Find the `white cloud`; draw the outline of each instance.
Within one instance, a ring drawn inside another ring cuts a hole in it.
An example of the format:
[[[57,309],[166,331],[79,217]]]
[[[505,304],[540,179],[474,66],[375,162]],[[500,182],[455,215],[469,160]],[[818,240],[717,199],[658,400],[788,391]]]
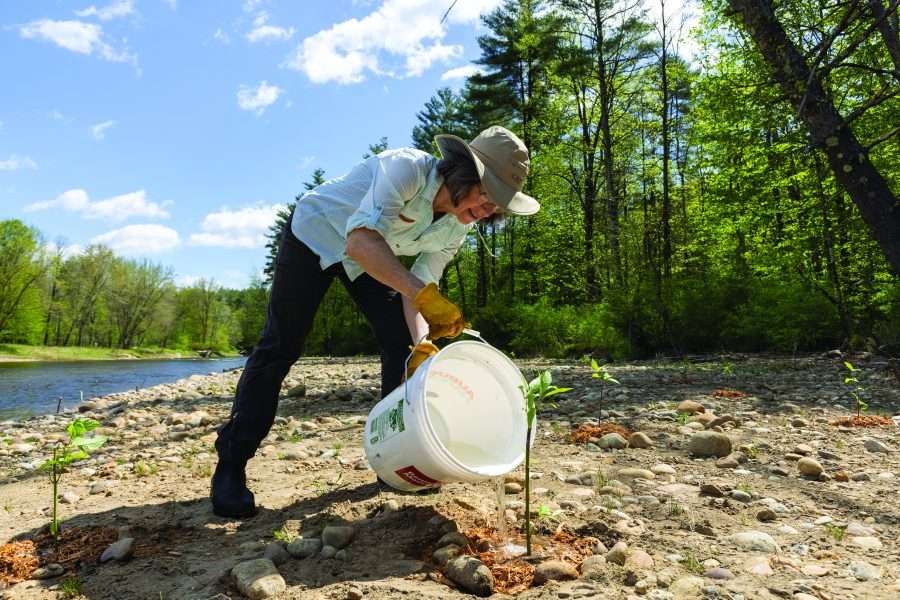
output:
[[[245,85],[241,85],[237,94],[238,103],[240,108],[244,110],[256,112],[257,115],[261,115],[267,107],[276,102],[283,90],[275,85],[269,85],[264,79],[255,89]]]
[[[116,125],[116,121],[112,120],[108,120],[97,124],[92,127],[92,134],[95,140],[100,141],[105,139],[105,131]]]
[[[129,255],[141,255],[161,253],[173,249],[179,245],[180,241],[179,234],[173,229],[164,226],[152,224],[128,225],[105,233],[90,239],[91,243],[103,244],[118,253]]]
[[[251,13],[256,10],[256,8],[262,4],[262,0],[246,0],[243,4],[243,10],[248,13]]]
[[[230,43],[230,36],[226,33],[220,28],[218,28],[213,35],[213,39],[227,45]]]
[[[113,62],[126,62],[137,66],[137,56],[129,53],[127,49],[117,50],[104,41],[102,28],[100,25],[73,20],[57,21],[46,19],[42,19],[20,26],[19,30],[22,37],[28,39],[43,39],[51,42],[63,48],[80,54],[91,55],[96,52],[103,59]]]
[[[37,163],[29,157],[25,156],[21,157],[16,155],[11,155],[7,160],[0,160],[0,171],[13,171],[23,169],[37,169]]]
[[[448,70],[441,75],[441,80],[443,81],[460,79],[464,79],[482,71],[477,65],[469,64]]]
[[[457,45],[444,45],[441,41],[446,35],[445,25],[440,22],[447,9],[447,3],[433,0],[385,0],[379,8],[361,19],[351,19],[335,24],[329,29],[320,31],[304,39],[285,61],[285,67],[305,73],[310,80],[316,83],[334,82],[342,84],[357,83],[363,81],[367,72],[394,77],[408,77],[419,76],[436,62],[456,58],[462,54],[463,48]],[[457,3],[448,15],[447,24],[477,22],[480,16],[500,4],[501,0],[470,0]]]
[[[261,11],[254,17],[253,29],[244,36],[249,42],[254,43],[263,41],[267,42],[274,41],[283,41],[291,38],[295,32],[294,27],[286,28],[272,25],[268,23],[268,13]]]
[[[175,10],[177,9],[177,0],[163,0],[165,4],[167,4],[168,5],[170,9]]]
[[[269,227],[275,222],[278,210],[284,205],[273,205],[261,205],[246,207],[236,210],[225,208],[219,211],[206,215],[201,225],[201,232],[190,235],[190,243],[194,245],[234,248],[263,248],[267,240],[266,233]]]
[[[25,212],[33,212],[52,209],[59,209],[64,211],[77,213],[87,219],[102,219],[117,222],[123,221],[133,217],[158,218],[169,218],[169,214],[161,204],[147,200],[145,190],[139,190],[98,201],[91,201],[86,191],[82,189],[69,189],[52,200],[33,203],[25,207]]]
[[[130,15],[134,13],[134,4],[133,0],[120,0],[105,7],[99,9],[92,5],[85,9],[75,11],[75,14],[80,17],[86,17],[95,16],[100,20],[105,21],[123,17]]]

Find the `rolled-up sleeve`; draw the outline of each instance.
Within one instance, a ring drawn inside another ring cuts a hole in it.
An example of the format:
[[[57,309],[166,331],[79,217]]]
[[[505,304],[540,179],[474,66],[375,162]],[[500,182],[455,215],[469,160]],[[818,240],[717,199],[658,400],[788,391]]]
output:
[[[437,284],[441,278],[444,270],[455,255],[465,240],[465,235],[441,250],[431,252],[424,252],[419,255],[410,270],[411,272],[425,283],[433,283]]]
[[[374,157],[370,161],[370,166],[373,170],[372,183],[363,198],[358,209],[349,218],[346,225],[345,236],[349,236],[350,232],[359,228],[365,228],[379,232],[383,237],[387,236],[392,224],[398,217],[406,202],[413,198],[418,190],[424,183],[424,176],[412,157],[404,154],[393,153]]]

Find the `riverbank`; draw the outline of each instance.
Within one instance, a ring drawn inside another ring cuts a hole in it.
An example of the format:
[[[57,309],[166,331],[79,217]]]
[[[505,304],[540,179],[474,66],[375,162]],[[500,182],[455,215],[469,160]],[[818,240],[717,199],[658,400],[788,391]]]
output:
[[[0,344],[0,363],[7,362],[50,362],[73,361],[161,359],[193,359],[200,358],[201,354],[195,351],[184,351],[160,348],[131,348],[127,349],[92,347],[69,347],[37,346],[14,344]],[[221,353],[215,352],[212,356],[216,358],[238,357],[240,353]]]
[[[843,359],[853,362],[873,414],[900,414],[900,390],[887,362],[878,357],[836,356],[783,358],[736,356],[701,363],[649,361],[609,365],[608,372],[622,384],[601,388],[585,365],[559,361],[516,361],[528,376],[550,367],[556,384],[575,388],[540,416],[532,458],[532,506],[542,540],[590,536],[594,557],[519,563],[519,573],[529,585],[537,572],[551,580],[515,595],[517,599],[597,598],[795,600],[874,600],[900,596],[900,516],[896,504],[900,463],[896,427],[856,428],[836,421],[851,412]],[[446,483],[436,495],[405,495],[379,489],[362,451],[364,421],[378,394],[378,359],[304,358],[293,367],[284,384],[274,427],[248,467],[248,482],[261,509],[253,520],[233,521],[212,516],[208,495],[217,426],[227,418],[240,369],[88,400],[77,413],[97,419],[109,441],[89,459],[76,463],[61,483],[63,531],[81,532],[78,558],[35,572],[0,593],[0,597],[19,600],[51,600],[76,585],[81,599],[244,598],[253,584],[252,597],[285,600],[401,599],[452,600],[472,597],[458,590],[435,552],[441,535],[456,528],[468,536],[470,554],[488,547],[481,536],[497,523],[495,483]],[[37,539],[48,520],[50,486],[37,469],[74,413],[0,423],[0,534],[0,541]],[[523,469],[507,477],[503,517],[518,543],[524,516]],[[596,423],[598,413],[603,421],[636,433],[622,440],[616,433],[576,443],[571,436],[581,425]],[[344,550],[319,547],[338,530]],[[99,555],[118,538],[106,558],[101,564]]]

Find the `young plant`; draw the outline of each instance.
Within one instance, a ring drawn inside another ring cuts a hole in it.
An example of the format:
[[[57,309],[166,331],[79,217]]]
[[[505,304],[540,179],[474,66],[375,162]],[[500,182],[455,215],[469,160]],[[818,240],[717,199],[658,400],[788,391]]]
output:
[[[108,439],[104,436],[85,437],[85,434],[99,426],[98,422],[91,419],[85,419],[75,418],[66,428],[69,438],[67,442],[58,442],[53,448],[53,456],[40,466],[41,470],[47,472],[52,486],[52,519],[50,525],[50,533],[58,540],[60,525],[58,515],[58,484],[68,465],[77,460],[88,458],[90,452],[95,450],[102,446]]]
[[[527,431],[525,441],[525,505],[526,551],[529,556],[532,552],[531,545],[530,483],[530,442],[537,412],[546,407],[556,407],[546,400],[556,395],[570,391],[573,388],[562,388],[552,385],[552,376],[549,370],[545,370],[537,377],[531,380],[527,387],[523,386],[521,388],[525,402],[527,425]]]
[[[591,358],[590,364],[592,372],[591,377],[600,380],[600,405],[598,408],[598,424],[602,421],[600,414],[602,409],[605,389],[607,384],[614,384],[618,385],[621,383],[610,375],[605,366],[599,365],[595,359]]]
[[[848,372],[847,376],[844,377],[844,384],[852,387],[849,393],[856,403],[857,417],[859,417],[861,412],[868,412],[869,405],[862,398],[862,394],[866,391],[855,374],[859,369],[856,368],[849,362],[845,360],[844,365]]]

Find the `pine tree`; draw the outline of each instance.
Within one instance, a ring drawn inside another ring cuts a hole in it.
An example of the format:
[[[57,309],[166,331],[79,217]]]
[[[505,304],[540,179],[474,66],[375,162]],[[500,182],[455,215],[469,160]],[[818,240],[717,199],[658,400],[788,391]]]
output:
[[[266,235],[268,241],[265,246],[268,252],[264,269],[264,284],[267,286],[271,285],[274,276],[275,262],[285,229],[288,226],[296,204],[304,194],[302,193],[297,195],[295,199],[277,212],[275,222],[270,226]],[[318,168],[313,172],[312,180],[303,183],[304,191],[308,192],[324,182],[324,170]]]

